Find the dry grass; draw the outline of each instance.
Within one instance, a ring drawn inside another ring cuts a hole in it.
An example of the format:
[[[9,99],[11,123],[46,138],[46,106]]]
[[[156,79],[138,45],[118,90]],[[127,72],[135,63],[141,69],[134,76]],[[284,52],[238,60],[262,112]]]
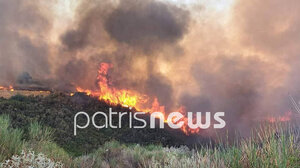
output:
[[[0,97],[2,97],[8,99],[12,97],[13,96],[19,95],[28,96],[46,96],[50,95],[50,92],[48,91],[34,91],[18,90],[11,91],[9,90],[0,90]]]

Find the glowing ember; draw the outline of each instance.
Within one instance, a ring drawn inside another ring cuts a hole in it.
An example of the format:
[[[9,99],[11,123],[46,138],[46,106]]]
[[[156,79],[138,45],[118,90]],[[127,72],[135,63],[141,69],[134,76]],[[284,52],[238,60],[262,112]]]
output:
[[[100,89],[99,91],[95,91],[84,89],[77,87],[77,92],[81,92],[85,93],[94,97],[98,97],[99,100],[103,100],[110,104],[116,105],[119,104],[125,107],[134,107],[138,111],[146,112],[147,113],[160,112],[164,114],[164,122],[169,122],[166,120],[167,116],[165,110],[165,106],[160,105],[159,101],[156,97],[152,98],[147,95],[142,94],[133,90],[119,89],[112,87],[108,79],[108,73],[109,69],[113,67],[113,65],[108,63],[101,63],[98,72],[97,81],[98,79],[98,85]],[[187,117],[183,117],[180,121],[184,121],[184,125],[180,129],[187,135],[199,133],[200,129],[192,129],[187,126],[188,121]],[[175,111],[182,113],[185,116],[186,112],[184,107],[181,107]]]
[[[9,90],[13,92],[14,90],[14,89],[10,84],[9,89]]]
[[[10,85],[9,87],[1,86],[0,85],[0,90],[10,91],[13,92],[14,90],[14,88]]]
[[[87,95],[91,95],[92,91],[91,90],[83,89],[79,87],[76,88],[77,92],[87,93],[85,94]],[[72,92],[71,95],[72,97]]]
[[[291,120],[291,118],[292,112],[290,112],[286,113],[284,116],[274,117],[270,117],[266,120],[272,123],[279,122],[286,122]]]

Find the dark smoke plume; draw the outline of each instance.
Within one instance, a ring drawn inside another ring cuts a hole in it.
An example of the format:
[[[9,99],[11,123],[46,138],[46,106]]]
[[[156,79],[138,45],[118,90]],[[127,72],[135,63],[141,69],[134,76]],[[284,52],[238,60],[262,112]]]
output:
[[[110,14],[105,22],[105,28],[111,37],[119,42],[128,44],[136,49],[143,49],[150,52],[158,49],[164,45],[169,45],[176,44],[177,41],[182,38],[184,34],[187,30],[187,25],[189,20],[187,12],[173,5],[168,5],[162,2],[154,1],[150,0],[142,1],[123,0],[119,5],[114,11]]]

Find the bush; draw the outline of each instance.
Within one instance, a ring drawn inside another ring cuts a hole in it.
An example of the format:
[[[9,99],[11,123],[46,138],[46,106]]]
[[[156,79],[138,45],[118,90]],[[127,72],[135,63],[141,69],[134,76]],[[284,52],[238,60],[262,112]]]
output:
[[[184,146],[177,148],[172,147],[170,148],[154,145],[145,146],[135,145],[125,145],[115,141],[108,142],[92,154],[78,158],[76,161],[78,167],[105,167],[120,168],[124,167],[159,168],[163,167],[168,168],[184,168],[191,167],[195,168],[210,167],[231,167],[233,168],[248,167],[254,168],[265,167],[292,168],[299,167],[300,163],[300,145],[299,128],[281,126],[279,127],[273,125],[269,127],[265,127],[260,130],[256,130],[252,137],[245,139],[238,139],[234,145],[220,144],[214,148],[210,147],[206,147],[196,150],[191,150]]]
[[[1,116],[0,117],[0,162],[10,157],[14,154],[21,152],[23,146],[22,135],[22,131],[18,129],[13,129],[9,127],[10,123],[9,117],[7,115],[3,115]]]
[[[61,161],[67,166],[71,166],[71,164],[72,160],[67,152],[56,144],[57,143],[52,142],[53,137],[52,136],[54,133],[53,129],[41,125],[37,122],[32,122],[34,123],[31,123],[28,129],[28,140],[26,144],[26,148],[33,151],[42,153],[46,155],[52,159],[57,161]]]
[[[8,115],[2,115],[0,118],[0,163],[11,157],[13,158],[7,163],[12,164],[16,164],[17,159],[24,157],[34,156],[37,157],[44,155],[37,155],[35,156],[33,152],[24,152],[26,151],[30,151],[32,150],[36,152],[43,153],[55,160],[64,162],[69,168],[73,159],[69,157],[68,153],[57,145],[56,143],[52,142],[52,137],[53,131],[49,128],[41,126],[38,122],[31,123],[28,129],[28,140],[23,142],[23,131],[18,129],[14,129],[10,127],[10,121]],[[23,150],[21,149],[25,149],[21,155],[22,156],[16,156]],[[5,165],[8,166],[8,164]]]
[[[153,145],[145,146],[135,145],[131,145],[127,146],[116,141],[112,141],[106,143],[100,148],[93,153],[89,155],[77,158],[75,161],[77,167],[91,168],[106,167],[118,168],[135,167],[155,167],[155,165],[162,167],[170,166],[171,163],[176,160],[180,160],[182,161],[186,159],[191,156],[191,152],[188,148],[183,146],[179,148],[165,148],[161,146]],[[172,166],[176,167],[180,164],[178,164]]]
[[[69,155],[63,148],[59,147],[56,143],[49,141],[42,141],[37,143],[31,144],[30,143],[30,147],[27,147],[28,150],[32,150],[36,152],[45,154],[46,155],[50,158],[55,161],[59,161],[63,163],[64,163],[65,166],[70,167],[72,164],[72,159]]]
[[[50,127],[45,127],[41,126],[38,122],[34,122],[30,124],[28,131],[29,140],[32,141],[40,142],[43,141],[51,141],[52,139],[52,137],[54,133],[53,129],[49,128]]]
[[[42,153],[36,154],[32,151],[21,151],[23,152],[19,155],[16,155],[12,156],[12,158],[1,164],[1,167],[4,168],[31,168],[29,167],[36,168],[63,168],[64,166],[63,164],[59,162],[55,162],[52,160],[48,158],[43,154]]]

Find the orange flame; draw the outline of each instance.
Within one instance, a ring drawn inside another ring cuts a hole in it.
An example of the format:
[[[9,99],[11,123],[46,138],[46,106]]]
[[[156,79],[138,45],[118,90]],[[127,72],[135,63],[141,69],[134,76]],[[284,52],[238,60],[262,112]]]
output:
[[[14,90],[14,89],[10,84],[9,89],[12,93]]]
[[[10,85],[9,87],[1,86],[0,85],[0,90],[10,91],[13,92],[14,90],[13,86]]]
[[[267,121],[271,123],[280,122],[286,122],[291,120],[291,118],[292,112],[287,112],[284,116],[272,117],[267,118]]]
[[[125,107],[135,107],[136,110],[152,114],[154,112],[160,112],[163,114],[165,123],[169,121],[166,120],[167,114],[165,111],[165,106],[160,105],[159,101],[158,101],[157,97],[151,98],[148,96],[132,90],[120,89],[115,88],[110,86],[111,84],[108,77],[108,72],[110,68],[113,68],[113,65],[108,63],[101,63],[98,72],[97,81],[98,79],[98,85],[100,89],[99,91],[94,91],[77,87],[77,92],[82,92],[95,97],[98,97],[99,100],[103,100],[110,104],[116,105],[119,104]],[[186,116],[179,121],[184,121],[184,125],[180,129],[187,135],[199,133],[201,129],[190,129],[187,124],[188,120]],[[185,116],[186,112],[184,107],[181,107],[176,111],[181,113]]]

